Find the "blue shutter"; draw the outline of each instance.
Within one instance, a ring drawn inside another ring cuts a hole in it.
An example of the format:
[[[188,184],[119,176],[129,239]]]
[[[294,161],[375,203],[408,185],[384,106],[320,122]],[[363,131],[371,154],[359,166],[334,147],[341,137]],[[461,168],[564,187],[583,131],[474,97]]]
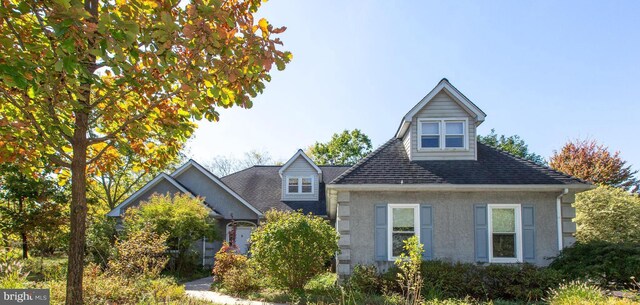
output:
[[[429,260],[433,259],[433,210],[432,206],[428,205],[421,205],[420,210],[420,242],[424,245],[423,260]]]
[[[487,204],[475,204],[474,207],[474,216],[475,254],[475,258],[476,262],[489,262],[488,249],[488,239]]]
[[[523,258],[525,262],[535,262],[535,210],[533,205],[522,205],[522,244]]]
[[[387,261],[387,244],[388,246],[387,238],[388,234],[387,227],[387,204],[377,204],[375,207],[375,227],[374,238],[375,260],[378,261]]]

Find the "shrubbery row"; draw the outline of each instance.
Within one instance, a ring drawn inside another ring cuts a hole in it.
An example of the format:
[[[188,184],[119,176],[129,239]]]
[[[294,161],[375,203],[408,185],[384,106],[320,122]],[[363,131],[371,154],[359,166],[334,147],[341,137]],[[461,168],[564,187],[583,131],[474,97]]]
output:
[[[561,279],[559,272],[546,268],[539,268],[529,264],[517,265],[495,265],[481,266],[469,263],[451,263],[440,261],[424,261],[421,267],[421,273],[424,281],[422,294],[428,299],[436,298],[440,299],[469,297],[480,300],[495,299],[528,301],[533,300],[539,300],[544,297],[546,292],[557,285]],[[356,266],[352,275],[347,284],[350,288],[370,293],[382,293],[401,292],[397,284],[396,275],[399,271],[395,266],[380,275],[374,266]]]

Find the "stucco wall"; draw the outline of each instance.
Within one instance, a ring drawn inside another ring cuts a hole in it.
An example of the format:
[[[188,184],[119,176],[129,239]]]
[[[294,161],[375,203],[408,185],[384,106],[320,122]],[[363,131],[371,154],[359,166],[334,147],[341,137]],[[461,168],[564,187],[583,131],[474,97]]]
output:
[[[340,204],[349,206],[350,213],[349,218],[349,264],[351,269],[358,264],[374,264],[374,205],[382,203],[425,203],[433,206],[434,236],[433,246],[434,258],[443,260],[467,262],[474,262],[474,238],[473,205],[478,203],[533,204],[535,208],[536,234],[536,265],[546,265],[551,261],[544,259],[557,254],[556,193],[514,192],[350,192],[350,201]],[[382,267],[388,264],[378,264]]]

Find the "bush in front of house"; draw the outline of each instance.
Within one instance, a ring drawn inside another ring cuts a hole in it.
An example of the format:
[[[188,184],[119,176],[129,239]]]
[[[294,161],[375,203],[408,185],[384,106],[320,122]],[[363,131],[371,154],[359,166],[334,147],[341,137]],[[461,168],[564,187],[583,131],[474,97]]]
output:
[[[260,225],[252,234],[250,239],[252,259],[261,272],[267,275],[272,285],[290,290],[300,290],[314,276],[326,270],[327,263],[333,258],[338,249],[338,235],[335,229],[323,218],[311,215],[306,215],[296,212],[288,212],[271,210],[265,214],[266,222]]]
[[[593,282],[604,288],[622,289],[635,287],[630,277],[640,278],[640,243],[612,243],[600,241],[581,243],[579,242],[570,247],[565,248],[551,264],[550,268],[557,270],[570,280],[581,280]]]
[[[576,195],[576,201],[574,205],[576,209],[576,216],[575,220],[579,228],[576,233],[576,238],[579,242],[586,243],[596,241],[601,241],[613,243],[625,243],[629,242],[640,243],[640,208],[640,197],[636,194],[632,194],[622,189],[609,186],[599,186],[598,188],[585,192]]]
[[[227,242],[224,242],[220,250],[216,253],[214,266],[211,274],[214,276],[214,282],[219,283],[230,292],[239,293],[245,292],[257,289],[257,283],[255,270],[246,256],[239,253],[237,248],[229,245]]]
[[[143,277],[156,278],[165,267],[168,261],[166,254],[167,248],[166,244],[167,236],[164,234],[160,235],[151,230],[148,226],[139,230],[127,233],[126,238],[116,241],[116,255],[108,262],[109,270],[112,274],[128,277]]]
[[[562,281],[560,273],[554,270],[534,266],[529,264],[513,265],[493,265],[481,266],[469,263],[453,263],[435,260],[422,262],[421,271],[423,282],[422,294],[425,299],[461,299],[470,298],[478,300],[493,300],[536,301],[541,300],[549,289],[554,288]],[[386,272],[379,275],[377,282],[379,293],[402,292],[396,281],[399,270],[393,266]],[[357,270],[366,270],[373,267],[361,268]],[[371,279],[364,283],[374,283]]]
[[[126,234],[137,231],[148,226],[157,234],[166,234],[168,247],[174,253],[170,265],[170,270],[182,274],[194,269],[198,262],[190,258],[190,254],[193,243],[205,237],[209,240],[214,240],[217,236],[216,232],[215,221],[210,214],[210,210],[204,204],[202,198],[189,196],[185,194],[161,195],[156,194],[150,197],[148,201],[142,203],[137,207],[130,208],[126,211],[123,222]]]

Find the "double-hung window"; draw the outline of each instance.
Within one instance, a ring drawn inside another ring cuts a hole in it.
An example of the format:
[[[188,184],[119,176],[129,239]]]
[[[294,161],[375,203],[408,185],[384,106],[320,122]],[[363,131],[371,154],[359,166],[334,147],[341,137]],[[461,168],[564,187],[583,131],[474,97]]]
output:
[[[388,244],[387,248],[389,252],[388,256],[391,261],[401,255],[400,254],[404,252],[404,241],[413,236],[419,236],[419,204],[388,204]]]
[[[490,262],[503,263],[513,263],[522,261],[522,248],[521,208],[519,204],[488,204],[489,249]]]
[[[418,126],[418,133],[419,137],[418,141],[420,150],[440,150],[445,149],[458,150],[467,148],[467,126],[467,119],[420,119]]]
[[[308,194],[313,193],[313,177],[287,177],[287,193],[292,194]]]
[[[464,126],[464,121],[445,121],[445,148],[464,148],[465,144],[464,137],[465,139]]]

